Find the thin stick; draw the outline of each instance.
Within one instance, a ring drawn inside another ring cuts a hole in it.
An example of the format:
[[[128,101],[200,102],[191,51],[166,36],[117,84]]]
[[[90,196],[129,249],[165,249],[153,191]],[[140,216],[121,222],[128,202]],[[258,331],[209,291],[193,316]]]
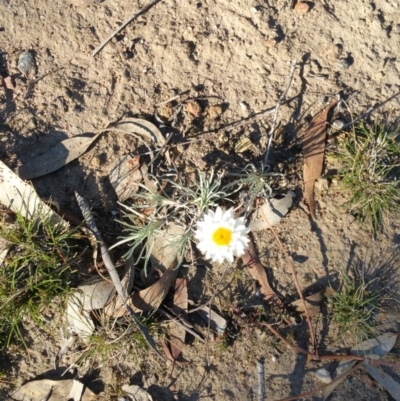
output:
[[[307,305],[299,284],[294,264],[283,245],[278,236],[275,230],[269,222],[262,208],[261,209],[262,213],[265,220],[268,224],[276,239],[281,250],[285,256],[286,259],[291,268],[292,274],[295,284],[296,288],[301,299],[303,304],[304,310],[309,328],[310,332],[311,339],[313,346],[315,355],[318,356],[318,353],[316,341],[312,324]]]
[[[265,379],[264,364],[262,360],[257,360],[256,365],[257,363],[258,381],[258,390],[257,394],[258,398],[258,401],[264,401],[265,399]]]
[[[144,7],[135,13],[130,17],[115,31],[104,41],[92,52],[92,57],[95,57],[105,46],[109,41],[125,28],[128,24],[141,15],[145,13],[162,0],[153,0],[150,2]]]
[[[328,384],[326,384],[315,389],[309,392],[300,394],[296,396],[284,398],[275,401],[292,401],[311,396],[318,393],[323,390],[327,387],[337,382],[341,383],[340,382],[351,373],[361,367],[361,364],[357,364],[342,374],[338,376]]]
[[[265,380],[264,365],[263,361],[257,361],[258,384],[258,386],[257,397],[258,401],[264,401],[265,399]]]
[[[274,117],[272,125],[269,134],[269,138],[266,152],[264,157],[263,168],[267,165],[271,147],[273,135],[277,124],[277,119],[279,111],[281,104],[285,99],[285,98],[293,80],[294,73],[296,66],[296,61],[295,59],[292,63],[292,64],[287,85],[284,91],[279,98],[274,111]]]

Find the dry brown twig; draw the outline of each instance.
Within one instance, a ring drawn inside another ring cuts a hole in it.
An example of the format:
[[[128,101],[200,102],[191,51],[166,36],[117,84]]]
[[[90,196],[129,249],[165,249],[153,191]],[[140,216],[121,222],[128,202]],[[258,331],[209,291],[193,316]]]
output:
[[[145,13],[149,10],[159,2],[162,0],[153,0],[148,3],[148,4],[128,18],[126,21],[105,40],[92,52],[92,57],[95,57],[105,46],[108,42],[120,32],[130,23],[134,20],[141,15]]]

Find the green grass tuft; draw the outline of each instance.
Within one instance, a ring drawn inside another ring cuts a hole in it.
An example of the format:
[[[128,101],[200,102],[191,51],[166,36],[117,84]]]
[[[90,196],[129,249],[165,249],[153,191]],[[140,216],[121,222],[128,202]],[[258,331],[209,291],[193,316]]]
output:
[[[381,292],[369,289],[374,280],[367,283],[363,277],[356,280],[342,270],[340,270],[341,282],[341,287],[339,291],[328,296],[328,301],[330,312],[331,321],[338,326],[340,336],[345,333],[350,333],[358,342],[379,335],[379,331],[376,326],[374,318],[380,310],[380,306]]]
[[[340,142],[338,146],[338,154],[341,164],[339,172],[342,182],[352,195],[345,207],[361,221],[367,223],[373,233],[377,234],[381,229],[386,215],[390,212],[400,212],[400,181],[398,176],[400,169],[400,127],[399,122],[388,126],[377,121],[373,127],[360,123],[354,127],[352,135],[345,141]]]
[[[7,347],[13,339],[18,338],[24,343],[24,336],[21,330],[23,321],[30,318],[37,324],[43,327],[42,310],[54,302],[54,297],[69,293],[69,278],[72,270],[71,263],[76,255],[70,241],[79,237],[79,233],[75,230],[53,225],[50,220],[42,216],[28,221],[20,214],[16,214],[15,222],[11,224],[0,220],[0,236],[8,242],[9,250],[4,262],[0,269],[0,347]]]

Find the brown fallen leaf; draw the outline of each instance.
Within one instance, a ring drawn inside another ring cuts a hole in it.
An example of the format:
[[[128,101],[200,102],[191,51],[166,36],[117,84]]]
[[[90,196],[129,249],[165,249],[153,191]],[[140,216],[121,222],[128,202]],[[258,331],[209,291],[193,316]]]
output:
[[[328,115],[329,111],[337,104],[336,100],[313,118],[307,129],[302,141],[303,145],[304,164],[303,169],[303,177],[305,189],[305,194],[308,200],[310,212],[312,219],[316,219],[315,211],[314,188],[315,180],[320,177],[323,167],[324,153],[325,149],[326,131]]]
[[[310,318],[311,317],[318,315],[320,312],[320,306],[323,300],[324,296],[325,289],[324,289],[320,291],[307,297],[305,297],[305,301]],[[303,300],[299,299],[291,303],[290,306],[295,308],[297,312],[301,314],[302,316],[306,316]]]
[[[188,301],[187,278],[177,278],[175,284],[175,291],[173,305],[174,303],[173,310],[177,316],[182,317],[187,320],[188,318]],[[177,360],[182,351],[185,342],[186,332],[183,328],[177,325],[173,324],[170,328],[169,332],[170,336],[170,344],[171,354],[175,361]]]
[[[271,287],[268,281],[265,269],[261,264],[256,254],[254,244],[250,240],[248,249],[242,257],[242,263],[246,266],[248,271],[254,279],[258,281],[261,287],[261,292],[265,300],[269,303],[274,304],[279,307],[283,307],[283,304],[277,295]]]

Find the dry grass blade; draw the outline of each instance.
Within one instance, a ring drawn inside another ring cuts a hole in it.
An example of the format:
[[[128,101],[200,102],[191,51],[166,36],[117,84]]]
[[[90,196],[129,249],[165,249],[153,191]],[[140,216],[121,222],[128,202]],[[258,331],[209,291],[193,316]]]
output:
[[[264,268],[261,264],[256,254],[254,244],[250,240],[248,249],[242,257],[243,264],[247,267],[248,272],[250,273],[252,277],[258,281],[261,287],[260,290],[265,300],[269,303],[275,304],[280,307],[284,307],[281,301],[270,285]]]
[[[306,195],[309,203],[310,213],[313,219],[316,219],[315,211],[314,188],[315,180],[320,177],[323,168],[323,164],[325,147],[326,133],[328,114],[331,109],[337,104],[337,100],[328,106],[321,112],[313,118],[307,129],[302,141],[303,145],[304,164],[303,171],[303,177]]]

